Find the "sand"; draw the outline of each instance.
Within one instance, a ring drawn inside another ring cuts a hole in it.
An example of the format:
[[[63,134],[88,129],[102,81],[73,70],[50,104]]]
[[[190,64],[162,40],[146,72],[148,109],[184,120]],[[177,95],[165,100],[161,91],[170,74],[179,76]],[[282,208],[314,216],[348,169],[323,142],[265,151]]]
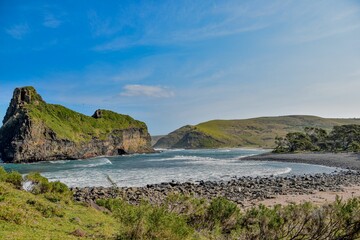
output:
[[[310,202],[316,205],[321,205],[334,202],[337,196],[341,198],[344,201],[348,200],[348,199],[356,197],[360,197],[360,185],[357,186],[343,187],[343,191],[337,192],[322,192],[318,191],[313,194],[295,195],[281,195],[273,196],[274,198],[264,200],[260,201],[259,200],[249,201],[245,202],[242,208],[247,209],[252,207],[258,205],[262,204],[269,207],[279,204],[284,205],[293,204],[291,203],[299,204],[307,202]]]
[[[264,161],[293,162],[300,163],[314,164],[353,170],[360,171],[360,153],[307,153],[285,154],[280,154],[266,153],[260,155],[252,156],[244,158],[241,160]],[[312,194],[296,195],[280,195],[272,196],[273,198],[260,201],[256,200],[247,202],[244,205],[246,209],[255,205],[263,204],[266,206],[273,206],[277,204],[286,205],[293,203],[298,203],[310,202],[317,205],[321,205],[335,201],[337,196],[344,200],[355,197],[360,197],[360,183],[352,186],[342,186],[343,191],[333,192],[328,191],[324,192],[318,191]]]

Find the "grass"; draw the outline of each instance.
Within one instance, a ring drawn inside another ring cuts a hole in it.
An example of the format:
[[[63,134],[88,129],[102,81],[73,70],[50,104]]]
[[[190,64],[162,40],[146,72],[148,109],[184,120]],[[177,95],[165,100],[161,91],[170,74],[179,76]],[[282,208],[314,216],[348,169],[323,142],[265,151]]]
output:
[[[29,178],[38,179],[43,184],[47,184],[49,188],[42,187],[42,191],[28,192],[20,190],[17,182],[7,181],[7,179],[11,173],[6,173],[0,167],[0,175],[2,180],[0,182],[0,239],[79,239],[72,234],[75,230],[80,230],[87,235],[85,238],[94,239],[113,239],[119,228],[119,223],[111,216],[81,204],[73,202],[71,193],[63,183],[49,183],[46,178],[40,177],[40,174],[34,174]],[[48,195],[58,193],[56,201]]]
[[[167,239],[175,240],[190,239],[270,239],[360,239],[360,199],[356,197],[345,202],[338,198],[335,202],[318,207],[308,203],[283,206],[278,205],[270,208],[261,205],[245,211],[240,209],[236,204],[224,198],[215,198],[210,201],[177,194],[171,195],[165,200],[157,205],[151,205],[145,201],[137,205],[131,205],[122,199],[106,199],[98,200],[97,204],[108,209],[106,213],[73,201],[70,190],[64,184],[57,182],[51,182],[37,173],[30,174],[25,178],[34,184],[32,189],[28,192],[20,189],[18,178],[19,174],[15,172],[9,173],[0,168],[0,239],[79,239],[79,234],[83,235],[81,239]]]
[[[239,147],[252,147],[273,148],[276,146],[275,141],[275,137],[283,137],[289,132],[302,131],[306,127],[315,127],[322,128],[329,131],[335,126],[347,124],[360,124],[360,119],[334,119],[322,118],[314,116],[283,116],[281,117],[266,117],[238,120],[214,120],[206,122],[193,126],[188,126],[186,129],[182,128],[171,133],[158,141],[155,147],[199,148]],[[188,136],[196,136],[198,137],[189,138]]]
[[[60,105],[50,104],[45,103],[42,99],[41,96],[36,93],[35,89],[31,87],[27,87],[31,93],[31,103],[24,106],[27,110],[33,122],[43,123],[55,133],[57,138],[68,140],[75,142],[85,142],[95,138],[104,139],[112,132],[115,130],[119,130],[131,128],[141,128],[147,131],[147,128],[145,123],[136,120],[127,115],[118,114],[114,112],[106,110],[101,110],[101,118],[94,118],[74,111]]]

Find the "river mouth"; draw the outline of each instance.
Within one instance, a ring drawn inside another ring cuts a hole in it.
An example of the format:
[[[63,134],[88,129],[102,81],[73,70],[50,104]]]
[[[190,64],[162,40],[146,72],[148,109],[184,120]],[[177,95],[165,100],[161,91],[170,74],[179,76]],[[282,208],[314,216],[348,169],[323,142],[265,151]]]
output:
[[[174,149],[151,154],[139,154],[110,157],[101,157],[83,160],[64,160],[43,162],[28,164],[5,164],[1,163],[0,166],[4,166],[6,170],[14,170],[24,174],[31,172],[39,172],[50,180],[55,181],[59,180],[71,187],[102,186],[106,187],[110,186],[109,177],[120,187],[126,187],[135,186],[139,187],[157,183],[174,181],[183,182],[212,181],[227,181],[235,177],[250,176],[254,177],[259,176],[280,176],[325,173],[331,173],[339,169],[325,166],[297,163],[274,162],[264,161],[251,161],[241,160],[245,157],[264,153],[266,150],[254,149],[208,149],[196,150]]]

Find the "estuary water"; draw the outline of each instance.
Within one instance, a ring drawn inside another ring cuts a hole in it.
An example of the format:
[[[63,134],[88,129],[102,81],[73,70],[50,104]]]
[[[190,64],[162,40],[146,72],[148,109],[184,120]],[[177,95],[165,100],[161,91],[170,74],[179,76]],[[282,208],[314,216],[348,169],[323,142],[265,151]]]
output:
[[[39,172],[50,180],[54,181],[58,180],[72,187],[99,186],[109,186],[110,184],[107,179],[107,175],[119,186],[143,186],[147,184],[151,184],[165,182],[169,182],[173,180],[182,182],[189,181],[193,182],[203,180],[228,180],[235,176],[266,176],[273,175],[325,173],[330,173],[338,169],[330,167],[297,163],[245,161],[241,159],[247,156],[261,154],[265,150],[253,149],[221,149],[193,150],[175,149],[173,150],[164,150],[158,153],[148,154],[139,154],[109,157],[99,157],[91,159],[81,160],[66,160],[52,161],[28,164],[8,164],[0,163],[6,170],[16,170],[23,174],[31,172]]]

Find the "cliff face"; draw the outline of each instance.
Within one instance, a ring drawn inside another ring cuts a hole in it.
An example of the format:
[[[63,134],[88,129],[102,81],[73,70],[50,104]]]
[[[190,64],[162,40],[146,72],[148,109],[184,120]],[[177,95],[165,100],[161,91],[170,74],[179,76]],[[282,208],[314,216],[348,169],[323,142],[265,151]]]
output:
[[[130,153],[142,153],[153,152],[151,145],[151,139],[146,127],[145,123],[135,120],[128,116],[119,114],[105,110],[97,110],[92,117],[78,113],[59,105],[46,104],[33,87],[16,88],[14,94],[3,121],[3,125],[0,130],[0,152],[2,160],[6,162],[13,162],[18,163],[50,160],[71,159],[79,159],[105,155],[109,156]]]

